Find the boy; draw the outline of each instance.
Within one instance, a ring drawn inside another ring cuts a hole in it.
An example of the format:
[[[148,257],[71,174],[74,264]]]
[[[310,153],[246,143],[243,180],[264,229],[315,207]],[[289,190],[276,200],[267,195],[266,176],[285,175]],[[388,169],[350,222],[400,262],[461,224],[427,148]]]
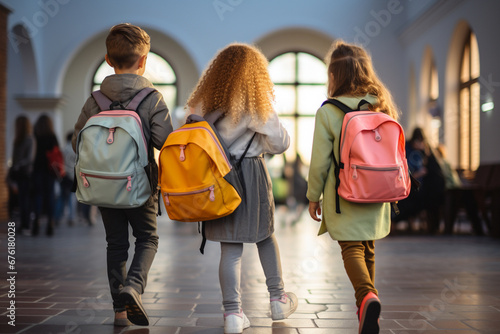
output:
[[[115,315],[114,325],[127,327],[131,322],[138,325],[149,326],[149,320],[141,301],[141,295],[144,291],[148,274],[158,247],[158,241],[156,216],[158,199],[156,191],[157,169],[156,163],[152,161],[154,165],[149,179],[154,181],[151,197],[141,207],[128,209],[99,208],[101,213],[106,233],[107,247],[107,271]],[[141,89],[154,86],[144,77],[147,55],[150,49],[150,37],[143,29],[125,22],[111,28],[106,40],[107,53],[105,57],[106,61],[115,71],[115,75],[108,76],[103,80],[100,90],[112,101],[119,101],[125,106]],[[160,150],[172,128],[171,119],[166,105],[161,94],[154,90],[138,107],[137,112],[141,117],[145,137],[148,143]],[[76,149],[76,138],[88,119],[100,111],[95,99],[91,96],[86,102],[77,121],[72,141],[73,149]],[[133,260],[127,274],[126,267],[129,244],[128,224],[130,223],[136,240]]]

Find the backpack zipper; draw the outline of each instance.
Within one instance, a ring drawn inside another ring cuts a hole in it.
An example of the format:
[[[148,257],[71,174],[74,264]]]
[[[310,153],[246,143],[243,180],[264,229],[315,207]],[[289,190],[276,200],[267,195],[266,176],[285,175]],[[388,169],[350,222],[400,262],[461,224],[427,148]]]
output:
[[[399,173],[398,180],[402,180],[403,177],[402,168],[401,166],[387,167],[373,167],[369,166],[351,165],[352,170],[353,168],[353,173],[352,177],[353,179],[357,179],[357,169],[365,170],[378,171],[394,171],[399,170]]]
[[[114,180],[119,180],[126,179],[128,180],[126,188],[128,192],[132,190],[132,181],[131,183],[132,176],[105,176],[99,175],[80,172],[80,177],[82,178],[83,184],[86,188],[90,187],[90,183],[88,182],[87,177],[103,179]]]
[[[91,117],[122,117],[129,116],[133,118],[136,122],[139,127],[140,128],[142,137],[146,150],[147,152],[147,142],[143,132],[142,123],[139,116],[136,112],[128,114],[123,114],[109,113],[109,111],[101,111],[101,112]]]
[[[378,112],[369,111],[371,112],[366,112],[353,115],[348,121],[346,124],[345,128],[345,132],[347,132],[347,127],[348,129],[349,124],[355,117],[369,115],[376,115],[374,114]],[[344,142],[341,137],[340,139],[342,144],[339,150],[339,162],[342,155],[342,152],[344,144]],[[371,130],[375,132],[376,140],[379,141],[381,139],[377,129],[376,129],[377,131],[373,130]],[[379,139],[377,140],[377,134]],[[345,134],[346,133],[342,134],[345,135]]]
[[[175,131],[173,133],[177,132],[188,131],[192,130],[193,129],[202,129],[208,132],[216,144],[217,148],[224,158],[226,162],[232,170],[232,166],[223,149],[217,139],[213,134],[213,133],[204,127],[191,127],[189,128],[182,128]],[[185,161],[182,158],[184,154],[184,150],[186,146],[187,145],[178,145],[181,146],[181,161]]]
[[[212,184],[212,186],[202,189],[194,191],[184,192],[178,192],[172,193],[164,192],[163,195],[165,199],[166,205],[170,205],[169,195],[170,196],[181,196],[197,194],[205,192],[210,191],[209,199],[213,202],[215,199],[214,187]]]

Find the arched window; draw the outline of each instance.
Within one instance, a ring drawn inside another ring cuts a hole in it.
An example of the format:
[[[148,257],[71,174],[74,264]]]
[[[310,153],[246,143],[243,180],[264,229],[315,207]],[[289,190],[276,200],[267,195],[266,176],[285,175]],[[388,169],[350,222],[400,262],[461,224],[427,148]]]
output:
[[[480,73],[479,54],[476,37],[473,32],[470,32],[465,42],[463,49],[460,72],[459,117],[459,131],[458,135],[460,168],[466,171],[475,171],[479,165],[480,153],[480,90],[479,77]]]
[[[177,104],[177,77],[174,71],[168,62],[163,58],[157,54],[152,52],[149,52],[146,64],[146,70],[144,74],[144,77],[151,81],[157,90],[162,93],[164,99],[168,107],[172,110]],[[104,60],[94,74],[92,86],[92,91],[98,90],[105,77],[114,74],[114,70]]]
[[[289,133],[291,138],[290,148],[286,152],[286,158],[288,162],[294,161],[298,153],[304,163],[309,164],[311,153],[314,128],[314,117],[318,108],[326,98],[326,93],[327,71],[326,66],[322,60],[308,53],[302,52],[287,52],[276,57],[270,61],[269,68],[271,78],[275,85],[276,101],[277,111],[281,120]]]
[[[440,132],[442,124],[441,114],[441,110],[439,106],[437,101],[439,96],[439,85],[437,68],[436,68],[434,60],[432,60],[430,65],[430,69],[428,87],[428,109],[430,120],[430,130],[428,134],[429,138],[428,139],[430,143],[433,147],[437,147],[440,142]]]

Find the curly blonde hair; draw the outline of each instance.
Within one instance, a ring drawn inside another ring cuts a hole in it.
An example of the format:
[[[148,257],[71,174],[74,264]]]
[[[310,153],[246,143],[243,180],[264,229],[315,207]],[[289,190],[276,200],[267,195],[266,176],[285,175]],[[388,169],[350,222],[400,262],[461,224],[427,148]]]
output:
[[[328,97],[333,98],[345,95],[352,96],[362,96],[369,94],[377,97],[378,101],[375,105],[370,105],[369,109],[373,111],[380,111],[385,113],[397,120],[400,115],[389,91],[379,79],[373,67],[371,58],[367,52],[361,47],[343,42],[340,40],[333,43],[326,60],[328,67]]]
[[[187,101],[187,107],[194,108],[201,103],[203,115],[218,109],[230,117],[234,123],[238,122],[245,113],[261,121],[265,122],[274,109],[274,86],[270,78],[268,70],[268,62],[264,55],[255,47],[247,44],[233,43],[224,48],[218,53],[204,72],[197,85]]]

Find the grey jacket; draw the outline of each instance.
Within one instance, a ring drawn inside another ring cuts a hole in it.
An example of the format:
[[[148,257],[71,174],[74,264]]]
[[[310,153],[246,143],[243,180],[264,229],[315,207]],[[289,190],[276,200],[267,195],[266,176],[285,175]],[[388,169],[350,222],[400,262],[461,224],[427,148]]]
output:
[[[173,129],[170,114],[160,92],[154,92],[147,97],[140,105],[137,111],[143,122],[143,126],[144,134],[148,143],[152,141],[153,146],[160,150],[167,137]],[[131,74],[119,74],[106,77],[102,83],[100,90],[111,100],[118,101],[125,105],[142,89],[148,87],[153,87],[150,81],[142,76]],[[80,115],[75,125],[75,129],[72,140],[73,149],[76,150],[76,139],[80,131],[90,117],[96,115],[100,110],[93,97],[89,97],[83,107]]]
[[[157,149],[161,149],[167,137],[173,131],[170,113],[161,94],[156,91],[146,97],[139,106],[137,111],[141,118],[143,127],[144,134],[148,143],[151,141],[153,146]],[[103,94],[107,96],[112,101],[120,101],[125,107],[137,93],[144,88],[153,86],[151,82],[142,76],[131,74],[117,74],[106,77],[102,83],[100,88]],[[76,141],[78,134],[90,117],[95,115],[101,111],[93,97],[89,97],[86,102],[76,123],[72,140],[73,149],[76,151]],[[150,175],[153,180],[157,180],[157,175]],[[154,173],[156,174],[156,167]]]

